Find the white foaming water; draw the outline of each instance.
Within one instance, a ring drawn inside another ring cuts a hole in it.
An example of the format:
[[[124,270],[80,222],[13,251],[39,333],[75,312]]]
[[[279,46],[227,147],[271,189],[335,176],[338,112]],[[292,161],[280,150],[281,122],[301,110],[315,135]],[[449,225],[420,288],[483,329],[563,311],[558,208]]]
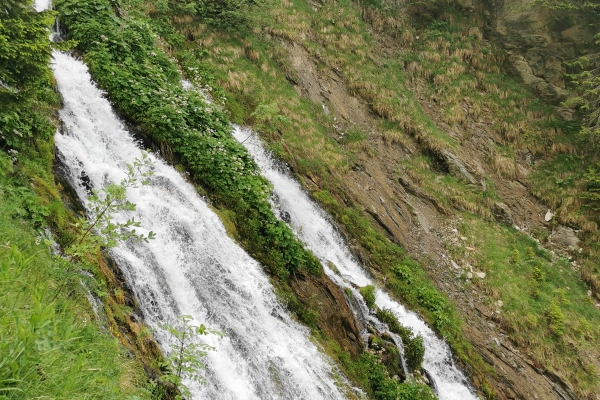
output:
[[[39,12],[43,11],[50,8],[51,4],[51,0],[35,0],[34,7],[35,10]]]
[[[291,178],[289,173],[281,170],[264,148],[259,139],[248,130],[235,126],[234,135],[246,147],[261,169],[262,175],[272,183],[281,210],[289,214],[290,225],[297,235],[320,260],[326,266],[330,260],[342,274],[342,279],[329,268],[325,268],[327,274],[338,284],[343,280],[342,284],[349,287],[351,283],[360,287],[374,284],[354,258],[341,237],[330,222],[326,213],[310,199],[295,179]],[[477,399],[470,388],[466,377],[455,365],[448,345],[431,330],[422,319],[391,298],[387,293],[377,287],[375,304],[379,307],[390,309],[396,316],[401,324],[412,329],[414,333],[422,336],[425,348],[423,366],[430,374],[434,381],[438,397],[443,400],[460,400]]]
[[[189,382],[195,399],[342,399],[347,386],[337,370],[309,339],[308,330],[291,319],[275,297],[268,279],[259,265],[228,237],[221,222],[179,173],[159,159],[150,155],[154,163],[154,174],[149,185],[127,190],[128,199],[137,205],[136,211],[117,215],[116,219],[123,221],[132,217],[141,223],[143,232],[155,231],[157,238],[149,243],[124,243],[111,251],[136,296],[146,322],[156,329],[159,342],[164,351],[168,351],[172,337],[156,327],[161,323],[172,322],[180,315],[192,315],[195,324],[203,323],[226,334],[224,340],[212,335],[199,338],[217,349],[206,357],[206,387]],[[70,171],[70,178],[81,199],[87,197],[82,178],[87,177],[92,186],[99,189],[110,183],[119,183],[125,176],[125,165],[140,156],[140,149],[112,111],[109,103],[92,82],[86,66],[68,55],[54,52],[53,69],[65,105],[60,114],[67,133],[57,133],[55,139],[59,154]]]

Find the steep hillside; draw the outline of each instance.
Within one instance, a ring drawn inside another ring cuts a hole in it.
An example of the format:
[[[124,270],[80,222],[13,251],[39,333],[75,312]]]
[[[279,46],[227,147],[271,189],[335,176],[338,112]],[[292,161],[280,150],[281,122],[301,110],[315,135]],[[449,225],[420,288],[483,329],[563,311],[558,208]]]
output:
[[[242,18],[223,21],[186,13],[161,10],[148,3],[145,12],[168,31],[164,48],[177,59],[191,82],[209,89],[222,101],[234,121],[255,127],[279,156],[288,162],[313,196],[332,213],[354,247],[355,253],[372,267],[373,274],[412,307],[416,308],[447,338],[477,386],[490,397],[596,398],[598,385],[598,338],[594,328],[599,321],[593,249],[579,241],[595,235],[597,216],[580,195],[588,186],[581,172],[596,157],[587,140],[577,135],[577,122],[565,121],[558,112],[505,73],[504,62],[512,56],[482,34],[490,30],[488,15],[469,9],[438,6],[392,7],[382,3],[287,1],[262,8],[256,6]],[[411,276],[394,269],[400,263],[391,253],[396,243],[416,258],[440,291],[455,303],[459,318],[451,323],[440,309],[404,286]],[[479,356],[462,343],[465,339],[473,345]],[[549,207],[556,216],[545,219]],[[545,251],[536,240],[553,252]]]
[[[406,306],[418,312],[449,345],[480,396],[487,398],[600,399],[600,250],[598,190],[598,139],[580,134],[582,109],[561,105],[574,91],[567,74],[579,72],[568,60],[599,51],[593,42],[599,20],[597,2],[496,0],[417,1],[343,0],[224,1],[56,0],[55,7],[65,34],[90,68],[90,72],[138,137],[184,171],[214,206],[232,237],[265,268],[281,300],[340,366],[342,371],[371,398],[432,398],[422,378],[402,382],[394,348],[383,346],[395,357],[385,356],[376,333],[366,345],[360,338],[360,323],[351,312],[349,296],[332,283],[314,256],[272,212],[269,201],[270,188],[243,147],[231,137],[228,120],[255,129],[276,157],[287,163],[308,193],[330,213],[353,252],[378,282]],[[47,31],[51,12],[36,27],[41,57],[31,64],[30,77],[20,82],[19,72],[0,64],[1,137],[0,206],[3,216],[2,234],[28,254],[36,254],[34,230],[48,226],[66,250],[78,233],[77,221],[60,199],[61,183],[51,181],[52,139],[59,100],[51,88]],[[70,263],[44,251],[39,280],[47,280],[52,296],[40,295],[17,307],[30,319],[30,310],[61,309],[55,318],[57,349],[65,342],[76,347],[94,338],[96,345],[89,353],[107,352],[105,368],[81,363],[80,374],[101,369],[112,383],[101,388],[117,395],[152,396],[153,386],[141,375],[142,363],[124,360],[123,347],[137,355],[150,375],[157,374],[158,347],[131,313],[135,304],[98,249]],[[78,284],[70,269],[92,271],[98,281],[92,289],[103,299],[110,332],[121,340],[118,347],[95,326],[83,289],[62,290]],[[34,361],[43,355],[32,348],[27,371],[1,380],[0,392],[11,390],[32,373],[42,384],[25,388],[33,395],[45,390],[47,367]],[[377,313],[401,334],[417,371],[423,344],[382,309]],[[0,248],[3,270],[24,269],[18,251]],[[90,334],[71,344],[68,323]],[[9,331],[19,329],[19,319],[9,319],[7,310],[0,321]],[[21,297],[7,289],[2,295],[20,305]],[[185,91],[180,85],[182,76],[198,91]],[[202,93],[209,94],[215,105],[208,107]],[[75,391],[75,385],[66,380],[64,391]],[[367,300],[369,287],[360,290]],[[82,308],[79,320],[71,315]],[[44,291],[35,285],[26,290]]]

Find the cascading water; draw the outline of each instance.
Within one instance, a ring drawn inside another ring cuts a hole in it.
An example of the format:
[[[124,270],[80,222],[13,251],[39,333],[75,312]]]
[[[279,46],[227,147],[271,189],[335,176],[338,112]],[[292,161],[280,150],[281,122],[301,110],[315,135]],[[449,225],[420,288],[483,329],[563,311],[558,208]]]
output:
[[[202,336],[202,340],[216,348],[206,357],[205,387],[187,381],[196,399],[342,399],[348,387],[345,380],[309,339],[308,330],[291,319],[275,297],[269,281],[258,264],[228,237],[222,223],[179,173],[156,157],[149,155],[154,163],[154,174],[149,185],[128,189],[127,198],[138,205],[136,211],[116,215],[119,221],[134,217],[146,231],[153,230],[157,238],[149,243],[126,242],[112,250],[112,255],[122,270],[137,299],[145,321],[156,330],[157,338],[164,351],[168,351],[172,338],[156,326],[162,323],[175,321],[179,315],[191,315],[196,324],[202,323],[225,332],[225,338],[220,340],[215,336]],[[64,101],[64,107],[60,113],[66,133],[57,133],[55,140],[59,155],[70,172],[70,180],[82,200],[88,194],[81,178],[85,177],[94,188],[101,189],[111,182],[118,183],[125,177],[125,166],[140,156],[140,149],[112,111],[109,103],[94,85],[84,64],[67,55],[55,51],[53,66],[55,77]]]
[[[265,150],[259,139],[251,131],[236,127],[233,134],[247,149],[261,169],[263,176],[271,182],[280,208],[289,218],[290,224],[295,233],[320,260],[326,267],[331,261],[341,273],[341,277],[329,268],[324,268],[331,279],[345,287],[374,285],[374,283],[355,260],[341,237],[330,222],[326,213],[309,198],[296,180],[292,178],[288,171],[281,169]],[[414,333],[422,336],[425,348],[423,366],[433,378],[437,396],[443,400],[464,400],[477,398],[469,387],[466,377],[455,365],[448,345],[435,334],[419,317],[391,298],[386,292],[377,287],[375,304],[379,307],[391,310],[403,325],[412,329]]]

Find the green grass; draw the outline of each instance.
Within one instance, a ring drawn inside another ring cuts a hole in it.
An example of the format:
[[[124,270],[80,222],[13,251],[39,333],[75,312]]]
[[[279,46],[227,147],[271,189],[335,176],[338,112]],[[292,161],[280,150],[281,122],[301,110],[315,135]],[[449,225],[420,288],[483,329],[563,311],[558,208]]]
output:
[[[491,160],[499,176],[514,178],[516,150],[527,149],[536,159],[546,155],[552,160],[537,164],[531,178],[536,196],[565,209],[558,213],[565,222],[587,223],[590,213],[584,209],[578,194],[585,189],[581,174],[590,160],[578,157],[571,149],[585,146],[563,122],[557,122],[552,109],[498,69],[506,56],[499,49],[482,39],[483,19],[465,18],[453,9],[442,9],[435,18],[426,15],[416,25],[402,18],[402,13],[379,13],[348,1],[326,1],[316,10],[304,0],[289,0],[254,12],[255,24],[225,31],[205,26],[199,18],[181,13],[174,15],[157,13],[151,5],[125,1],[122,6],[130,15],[148,22],[169,43],[163,47],[177,60],[185,76],[195,84],[209,89],[232,121],[251,125],[267,139],[275,155],[287,161],[306,184],[314,188],[313,195],[333,216],[345,232],[355,240],[367,263],[377,270],[395,296],[421,313],[434,329],[447,338],[459,360],[475,375],[492,374],[462,335],[460,317],[445,296],[436,291],[426,272],[396,245],[390,243],[362,211],[345,202],[343,175],[355,164],[358,155],[372,157],[376,154],[372,142],[380,136],[349,124],[340,130],[351,133],[342,138],[331,117],[318,105],[298,95],[290,83],[299,79],[289,62],[288,49],[280,40],[297,43],[316,61],[318,70],[332,69],[341,75],[351,93],[364,99],[378,119],[377,125],[385,142],[406,145],[415,138],[421,151],[401,163],[411,180],[445,207],[469,211],[469,227],[488,242],[479,246],[489,252],[480,262],[482,269],[489,268],[490,278],[482,283],[493,299],[500,290],[506,298],[505,314],[523,307],[533,317],[523,320],[534,327],[509,327],[516,341],[536,340],[539,361],[560,370],[560,358],[565,358],[567,379],[585,392],[595,387],[591,368],[576,365],[574,353],[564,345],[571,334],[581,338],[590,319],[588,304],[577,308],[583,284],[577,272],[539,255],[541,276],[531,266],[531,259],[507,268],[506,260],[517,250],[524,256],[530,243],[514,231],[503,231],[512,241],[492,236],[500,229],[492,221],[491,207],[499,199],[490,177],[486,176],[486,190],[473,188],[440,170],[436,154],[445,149],[458,149],[459,141],[436,125],[452,127],[463,140],[469,140],[469,123],[482,121],[491,124],[496,143]],[[563,300],[553,268],[568,270],[569,287],[579,288],[568,305]],[[435,122],[420,108],[423,101],[431,101],[444,110]],[[315,321],[310,311],[297,304],[297,315],[310,325]],[[588,262],[588,283],[598,276],[597,264]],[[226,219],[235,227],[235,216],[229,211]],[[230,229],[235,235],[243,235],[239,227]],[[461,258],[465,249],[452,249]],[[128,95],[119,100],[125,104]]]
[[[577,269],[564,257],[553,256],[527,235],[512,228],[495,226],[464,213],[458,227],[459,233],[469,239],[463,244],[448,245],[448,250],[459,264],[472,266],[474,270],[486,272],[485,280],[475,279],[471,282],[465,281],[462,287],[467,291],[470,285],[476,285],[487,295],[486,302],[491,311],[496,313],[501,325],[508,333],[512,341],[525,349],[535,362],[550,367],[565,379],[573,383],[580,394],[586,395],[594,392],[600,383],[595,369],[588,353],[590,349],[596,347],[599,339],[597,331],[591,328],[600,324],[600,316]],[[475,251],[465,251],[465,246],[472,247]],[[497,304],[499,299],[502,303],[501,308]]]
[[[72,264],[64,259],[50,254],[50,250],[40,235],[39,227],[47,211],[37,196],[19,179],[4,173],[0,176],[0,274],[0,396],[17,399],[45,397],[71,399],[119,399],[134,395],[149,399],[150,393],[143,389],[147,380],[140,363],[130,358],[115,337],[105,332],[98,326],[81,283],[82,280],[91,288],[100,287],[96,281],[79,274]],[[4,165],[13,164],[4,153],[0,157]]]

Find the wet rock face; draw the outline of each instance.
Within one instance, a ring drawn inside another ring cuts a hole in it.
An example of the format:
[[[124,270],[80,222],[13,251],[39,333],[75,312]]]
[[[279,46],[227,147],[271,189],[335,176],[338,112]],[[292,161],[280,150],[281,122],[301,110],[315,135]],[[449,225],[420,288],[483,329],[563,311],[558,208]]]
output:
[[[352,311],[348,305],[343,291],[328,278],[324,275],[320,277],[309,275],[303,272],[299,272],[291,281],[291,285],[293,290],[301,301],[310,305],[319,313],[319,317],[317,321],[317,326],[341,345],[343,349],[349,352],[354,359],[363,351],[364,345],[360,335],[360,327]]]

